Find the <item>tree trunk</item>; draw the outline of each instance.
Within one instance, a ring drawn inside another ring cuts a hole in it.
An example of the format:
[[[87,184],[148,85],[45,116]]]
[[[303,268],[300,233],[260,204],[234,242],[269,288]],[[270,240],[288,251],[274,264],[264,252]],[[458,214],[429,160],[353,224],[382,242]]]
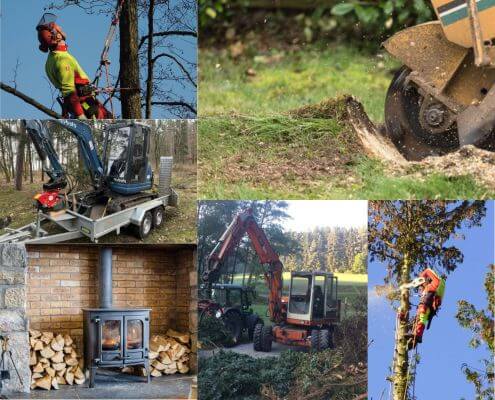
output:
[[[402,289],[400,296],[400,310],[404,318],[398,318],[397,329],[395,341],[396,350],[394,356],[393,366],[392,370],[394,374],[393,381],[393,400],[407,400],[407,392],[409,381],[408,376],[409,356],[408,358],[407,339],[406,335],[409,333],[409,314],[410,310],[409,291],[408,289]],[[409,282],[411,269],[409,256],[406,252],[404,255],[403,265],[401,275],[401,285]]]
[[[30,183],[32,183],[34,182],[33,173],[33,167],[32,154],[31,143],[28,139],[28,153],[29,171]]]
[[[148,29],[147,68],[148,68],[147,75],[147,79],[146,86],[147,84],[146,95],[146,119],[151,119],[152,101],[153,73],[154,62],[153,59],[153,43],[154,23],[153,19],[154,13],[154,0],[150,0],[149,6],[148,17]]]
[[[126,89],[121,92],[122,119],[142,119],[141,108],[140,83],[139,72],[138,47],[138,23],[137,0],[129,0],[124,2],[119,26],[120,34],[120,65],[121,87]]]
[[[24,164],[26,137],[25,130],[22,125],[19,134],[18,145],[16,157],[15,180],[15,189],[21,192],[23,182]]]

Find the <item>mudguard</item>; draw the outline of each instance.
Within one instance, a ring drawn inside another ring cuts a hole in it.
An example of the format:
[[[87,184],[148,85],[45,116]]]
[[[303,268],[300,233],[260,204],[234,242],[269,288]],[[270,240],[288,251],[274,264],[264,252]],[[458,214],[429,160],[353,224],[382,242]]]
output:
[[[397,33],[382,44],[388,52],[417,74],[423,81],[427,82],[431,85],[439,92],[443,91],[461,65],[470,50],[450,42],[446,37],[439,21],[434,21],[407,28]]]

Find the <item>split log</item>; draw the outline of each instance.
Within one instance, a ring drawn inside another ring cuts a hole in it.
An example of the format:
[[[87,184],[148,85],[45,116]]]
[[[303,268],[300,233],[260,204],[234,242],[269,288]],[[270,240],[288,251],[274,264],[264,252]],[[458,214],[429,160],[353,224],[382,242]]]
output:
[[[189,344],[190,340],[190,335],[187,333],[181,333],[176,331],[172,329],[168,329],[166,335],[172,338],[176,339],[183,344]]]
[[[56,372],[55,369],[54,369],[50,367],[47,367],[43,370],[51,377],[55,377]]]
[[[54,351],[58,352],[63,350],[65,343],[64,338],[59,334],[58,336],[51,340],[51,347]]]
[[[53,377],[51,381],[51,384],[54,389],[59,389],[58,380],[56,377]]]
[[[74,374],[68,370],[67,371],[65,377],[65,379],[69,385],[73,385],[74,379]]]
[[[44,358],[48,359],[55,355],[55,352],[50,348],[52,347],[46,346],[40,352],[41,356]]]
[[[158,377],[162,375],[161,371],[160,371],[156,369],[152,369],[152,370],[150,374],[150,375],[154,377]]]
[[[38,387],[46,390],[50,390],[51,388],[51,386],[52,378],[48,375],[45,376],[37,379],[35,379],[35,387]]]
[[[64,355],[62,351],[58,351],[55,355],[51,357],[51,361],[54,363],[60,363],[64,361]]]

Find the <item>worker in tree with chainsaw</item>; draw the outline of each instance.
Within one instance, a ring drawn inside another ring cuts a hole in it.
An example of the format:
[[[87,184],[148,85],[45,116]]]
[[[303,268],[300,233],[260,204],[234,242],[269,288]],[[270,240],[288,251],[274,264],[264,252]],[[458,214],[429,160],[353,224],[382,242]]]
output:
[[[445,276],[440,276],[433,270],[428,268],[421,272],[419,279],[420,283],[418,287],[422,290],[420,302],[418,306],[417,313],[413,329],[414,330],[408,339],[408,348],[413,349],[418,343],[422,343],[422,339],[425,328],[429,329],[432,319],[436,314],[441,305],[445,290]]]
[[[63,100],[61,101],[63,118],[69,118],[86,119],[90,118],[97,119],[109,119],[114,118],[96,98],[95,88],[91,85],[88,77],[75,58],[68,52],[68,48],[66,42],[66,35],[60,26],[55,23],[57,17],[53,14],[45,13],[36,27],[40,44],[39,49],[43,52],[49,52],[45,67],[46,73],[50,81],[61,93]]]

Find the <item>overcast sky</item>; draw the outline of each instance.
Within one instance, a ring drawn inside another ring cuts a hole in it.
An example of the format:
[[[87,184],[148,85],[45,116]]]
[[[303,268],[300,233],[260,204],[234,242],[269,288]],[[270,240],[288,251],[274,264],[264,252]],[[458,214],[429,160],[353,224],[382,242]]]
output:
[[[292,218],[284,222],[284,226],[287,230],[300,231],[306,231],[311,230],[317,227],[327,227],[338,226],[350,228],[351,227],[365,227],[367,224],[367,201],[355,200],[328,200],[324,201],[314,200],[307,201],[303,200],[300,201],[288,201],[289,207],[287,212]]]

